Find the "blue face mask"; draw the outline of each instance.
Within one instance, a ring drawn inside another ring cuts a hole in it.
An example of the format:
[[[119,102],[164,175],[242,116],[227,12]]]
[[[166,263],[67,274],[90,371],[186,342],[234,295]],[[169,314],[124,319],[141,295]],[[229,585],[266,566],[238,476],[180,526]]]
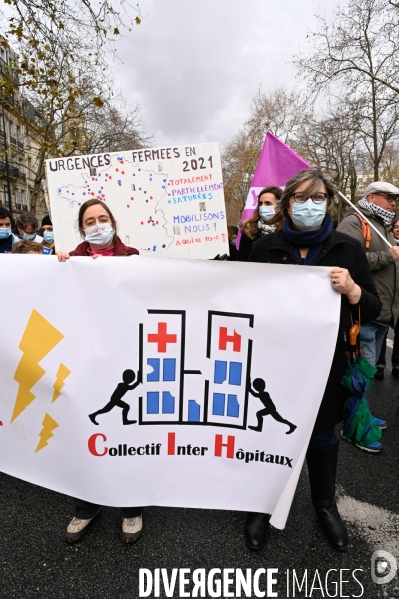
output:
[[[52,232],[44,231],[43,234],[44,241],[47,243],[52,243],[54,240],[54,233]]]
[[[0,228],[0,240],[6,239],[6,238],[10,237],[11,233],[11,228]]]
[[[275,208],[274,206],[260,206],[258,210],[259,210],[259,214],[263,221],[267,222],[271,220],[276,215]]]
[[[311,230],[321,225],[326,215],[326,201],[319,204],[314,203],[311,198],[302,203],[294,202],[291,206],[291,217],[294,224],[301,230]]]

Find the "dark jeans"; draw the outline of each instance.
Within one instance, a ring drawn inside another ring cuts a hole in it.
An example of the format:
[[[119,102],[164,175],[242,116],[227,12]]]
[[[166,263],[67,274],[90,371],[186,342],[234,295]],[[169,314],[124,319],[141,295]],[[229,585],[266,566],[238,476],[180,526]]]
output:
[[[335,444],[338,440],[334,426],[322,433],[317,435],[313,434],[311,437],[310,442],[311,445],[315,445],[322,448],[326,449],[330,447]]]
[[[72,498],[74,507],[75,514],[74,514],[76,518],[85,519],[90,519],[94,517],[97,513],[100,507],[99,505],[88,502],[81,499],[76,498]],[[121,516],[124,518],[132,518],[142,515],[143,507],[121,507],[120,510]]]
[[[391,360],[393,368],[399,368],[399,319],[394,330],[394,336],[392,356]],[[386,364],[386,342],[387,334],[382,345],[381,350],[379,357],[377,361],[377,366],[385,368]],[[387,333],[388,333],[388,328]]]

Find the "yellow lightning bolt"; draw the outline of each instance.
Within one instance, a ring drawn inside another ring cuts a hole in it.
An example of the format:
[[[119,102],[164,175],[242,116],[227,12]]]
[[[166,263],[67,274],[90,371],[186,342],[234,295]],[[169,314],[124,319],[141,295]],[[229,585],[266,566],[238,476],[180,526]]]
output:
[[[35,452],[39,451],[48,445],[48,440],[55,435],[53,435],[52,431],[59,426],[57,422],[47,413],[46,413],[43,420],[43,428],[39,435],[41,439],[40,440],[36,448]]]
[[[54,391],[52,401],[52,403],[56,401],[61,394],[61,390],[65,384],[65,379],[72,373],[65,365],[61,363],[57,372],[56,376],[56,380],[53,387]]]
[[[19,347],[23,353],[23,355],[17,367],[14,378],[20,385],[17,395],[11,420],[12,423],[30,404],[36,397],[30,390],[40,379],[45,374],[45,370],[39,366],[39,362],[65,337],[49,322],[39,313],[35,310],[33,310],[21,340]]]

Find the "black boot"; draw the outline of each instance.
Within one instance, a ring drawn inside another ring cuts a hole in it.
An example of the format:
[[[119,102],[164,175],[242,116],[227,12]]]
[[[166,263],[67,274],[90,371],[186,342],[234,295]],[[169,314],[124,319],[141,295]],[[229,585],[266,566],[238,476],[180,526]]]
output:
[[[262,549],[266,541],[269,525],[270,515],[268,514],[248,512],[245,528],[245,538],[247,546],[251,549],[257,551]]]
[[[346,551],[348,546],[348,535],[344,524],[339,514],[335,500],[335,485],[338,454],[338,442],[326,449],[313,444],[309,445],[306,456],[309,473],[309,477],[312,496],[312,501],[319,521],[325,535],[335,550],[342,551]]]

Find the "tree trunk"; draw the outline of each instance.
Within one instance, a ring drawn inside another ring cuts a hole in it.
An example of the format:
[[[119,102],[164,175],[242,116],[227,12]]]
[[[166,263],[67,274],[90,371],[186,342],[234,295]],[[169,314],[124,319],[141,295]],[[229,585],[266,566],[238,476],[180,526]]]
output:
[[[44,177],[44,166],[45,154],[42,150],[39,155],[39,164],[36,172],[33,190],[31,197],[30,206],[30,212],[36,216],[37,203],[39,195],[42,190],[42,186],[41,184]]]

